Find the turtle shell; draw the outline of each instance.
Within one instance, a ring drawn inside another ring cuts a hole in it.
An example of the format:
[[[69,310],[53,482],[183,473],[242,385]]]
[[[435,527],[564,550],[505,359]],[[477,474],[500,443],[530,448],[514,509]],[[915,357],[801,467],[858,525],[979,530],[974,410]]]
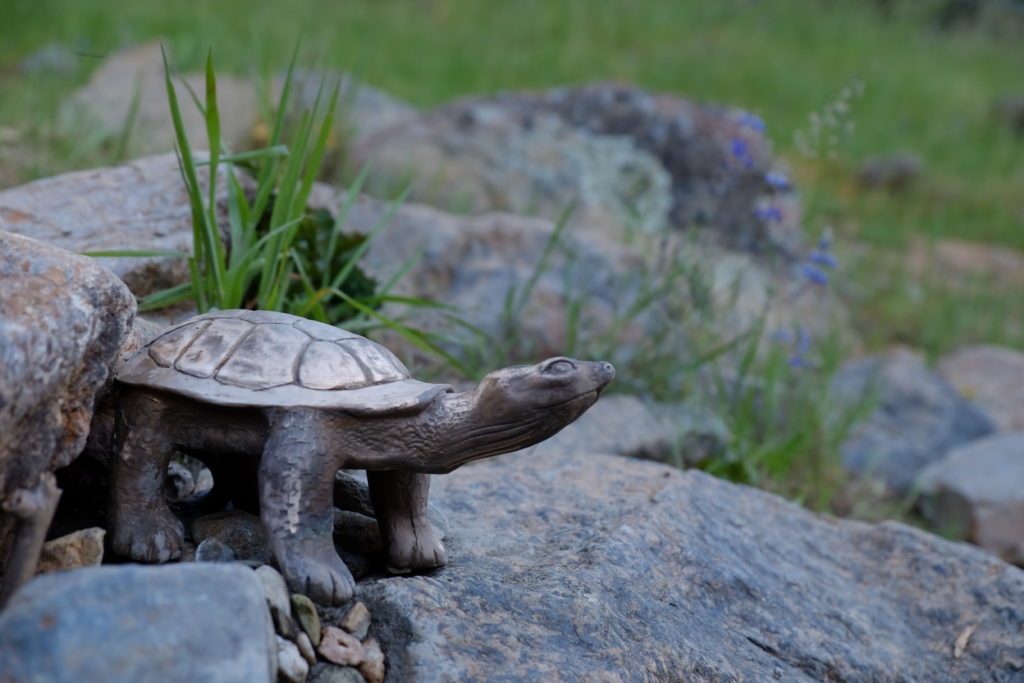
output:
[[[453,390],[449,385],[435,385],[414,380],[402,362],[386,348],[352,332],[289,314],[266,311],[224,310],[196,316],[167,329],[119,368],[116,379],[122,383],[154,388],[188,396],[208,403],[229,406],[300,407],[343,410],[355,415],[376,415],[416,412],[427,407],[439,394]]]

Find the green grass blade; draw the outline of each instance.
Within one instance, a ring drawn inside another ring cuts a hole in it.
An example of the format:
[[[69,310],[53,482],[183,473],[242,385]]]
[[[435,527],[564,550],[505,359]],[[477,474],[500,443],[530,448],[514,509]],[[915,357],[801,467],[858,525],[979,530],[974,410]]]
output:
[[[126,158],[131,136],[137,120],[141,101],[141,94],[142,76],[139,72],[134,81],[132,95],[128,112],[116,145],[114,156],[115,161],[121,162]]]
[[[298,53],[299,45],[297,41],[293,51],[280,96],[276,116],[267,147],[276,147],[280,141],[290,99]],[[274,186],[274,179],[277,173],[277,159],[271,156],[261,168],[257,180],[257,191],[252,206],[252,222],[258,222],[263,214]]]
[[[339,95],[341,82],[339,77],[332,92],[326,113],[321,120],[319,134],[310,152],[310,157],[307,163],[302,185],[296,203],[304,207],[320,169],[321,165],[333,127],[336,105]],[[320,99],[325,84],[322,78],[317,98],[317,103],[314,107],[314,117],[318,110]]]
[[[218,225],[216,196],[217,190],[218,168],[221,146],[220,124],[215,72],[213,66],[212,47],[208,52],[205,77],[206,83],[206,107],[204,112],[210,157],[209,162],[210,174],[207,209],[208,215],[208,225],[212,227],[212,240],[215,251],[215,260],[214,269],[222,276],[222,272],[225,266],[225,252]],[[223,288],[223,281],[218,286]]]
[[[222,155],[219,160],[222,163],[227,163],[236,164],[243,162],[263,159],[273,157],[286,157],[289,152],[287,145],[276,145],[272,147],[230,155]],[[200,167],[210,165],[211,161],[201,161],[195,163],[196,167]]]
[[[362,302],[350,296],[341,290],[334,288],[333,292],[351,306],[367,316],[376,319],[386,327],[398,333],[418,348],[427,352],[436,354],[442,357],[467,377],[472,375],[471,371],[456,358],[415,331],[380,314]]]
[[[153,293],[141,298],[138,303],[138,311],[142,312],[161,308],[188,300],[192,294],[192,287],[190,283],[183,284]]]
[[[572,201],[561,213],[556,223],[553,231],[545,246],[541,256],[524,286],[520,289],[518,298],[513,303],[513,312],[516,319],[526,306],[541,276],[547,271],[552,254],[558,244],[571,216],[575,209],[575,201]]]
[[[96,251],[91,251],[79,252],[80,254],[93,257],[159,257],[188,258],[192,255],[190,253],[170,250],[100,250]]]
[[[341,287],[371,244],[376,237],[390,221],[408,196],[412,189],[412,185],[407,185],[401,195],[392,202],[388,209],[371,230],[363,241],[350,257],[331,283],[331,288],[337,289]]]
[[[202,307],[210,305],[209,290],[214,293],[221,290],[221,264],[217,263],[215,257],[218,252],[215,241],[219,241],[219,231],[216,224],[210,225],[202,205],[202,200],[192,152],[188,142],[175,89],[172,82],[166,52],[161,45],[164,67],[165,84],[174,128],[180,166],[185,177],[193,216],[193,247],[198,263],[194,272],[195,282],[200,282],[203,296],[198,297],[197,304]],[[210,181],[215,184],[215,175]],[[200,274],[209,280],[200,279]]]
[[[378,295],[386,295],[408,272],[425,254],[426,246],[420,248],[404,262],[378,290]]]
[[[354,181],[346,191],[345,198],[339,208],[335,221],[334,227],[329,238],[325,263],[329,264],[333,263],[333,258],[336,247],[337,237],[343,227],[352,208],[362,189],[371,169],[371,164],[367,163],[362,168]]]

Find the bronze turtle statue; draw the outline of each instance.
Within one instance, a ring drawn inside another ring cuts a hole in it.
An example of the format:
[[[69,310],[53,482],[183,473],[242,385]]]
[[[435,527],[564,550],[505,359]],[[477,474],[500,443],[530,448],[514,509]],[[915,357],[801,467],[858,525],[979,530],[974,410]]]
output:
[[[176,450],[209,457],[257,457],[260,513],[273,559],[293,589],[326,604],[339,604],[351,598],[355,581],[333,547],[332,484],[339,469],[366,469],[371,498],[392,571],[403,572],[444,566],[447,558],[426,517],[430,473],[447,473],[470,461],[524,448],[551,436],[591,407],[615,373],[610,363],[553,358],[536,365],[510,367],[488,374],[474,390],[455,394],[451,386],[417,382],[396,355],[368,339],[342,329],[287,314],[266,311],[224,310],[193,317],[164,331],[118,368],[111,519],[113,550],[136,561],[163,562],[181,556],[183,527],[168,507],[162,489],[170,458]]]

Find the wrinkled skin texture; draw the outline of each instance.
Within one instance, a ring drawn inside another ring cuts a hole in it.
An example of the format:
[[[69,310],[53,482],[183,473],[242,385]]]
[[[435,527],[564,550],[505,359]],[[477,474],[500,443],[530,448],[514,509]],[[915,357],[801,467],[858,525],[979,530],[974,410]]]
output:
[[[178,449],[215,464],[218,457],[259,457],[259,499],[261,516],[273,557],[292,589],[325,604],[340,604],[352,598],[354,579],[333,548],[333,483],[338,469],[366,468],[375,512],[393,573],[403,573],[443,566],[447,557],[426,516],[430,474],[449,472],[467,462],[528,447],[556,433],[592,406],[614,374],[611,364],[554,358],[537,365],[507,368],[490,374],[472,392],[439,395],[424,411],[415,414],[355,417],[340,411],[303,408],[229,408],[146,387],[121,387],[112,400],[116,402],[116,420],[112,437],[115,449],[111,518],[113,548],[117,553],[143,562],[164,562],[181,556],[183,527],[167,506],[162,487],[171,455]]]

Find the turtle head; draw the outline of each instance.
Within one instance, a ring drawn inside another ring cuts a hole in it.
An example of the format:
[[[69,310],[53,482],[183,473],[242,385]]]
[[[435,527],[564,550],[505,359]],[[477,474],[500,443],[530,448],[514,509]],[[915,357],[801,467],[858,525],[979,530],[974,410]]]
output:
[[[510,412],[527,416],[537,413],[571,415],[556,431],[576,418],[595,402],[604,388],[616,375],[611,363],[581,361],[563,357],[554,357],[532,366],[515,366],[502,369],[488,374],[476,389],[477,407],[482,417],[500,419]]]
[[[492,372],[484,378],[477,388],[467,394],[469,409],[448,454],[448,470],[470,461],[531,446],[553,435],[578,417],[596,402],[602,391],[614,377],[615,371],[611,363],[582,361],[557,356],[532,366],[515,366]]]

